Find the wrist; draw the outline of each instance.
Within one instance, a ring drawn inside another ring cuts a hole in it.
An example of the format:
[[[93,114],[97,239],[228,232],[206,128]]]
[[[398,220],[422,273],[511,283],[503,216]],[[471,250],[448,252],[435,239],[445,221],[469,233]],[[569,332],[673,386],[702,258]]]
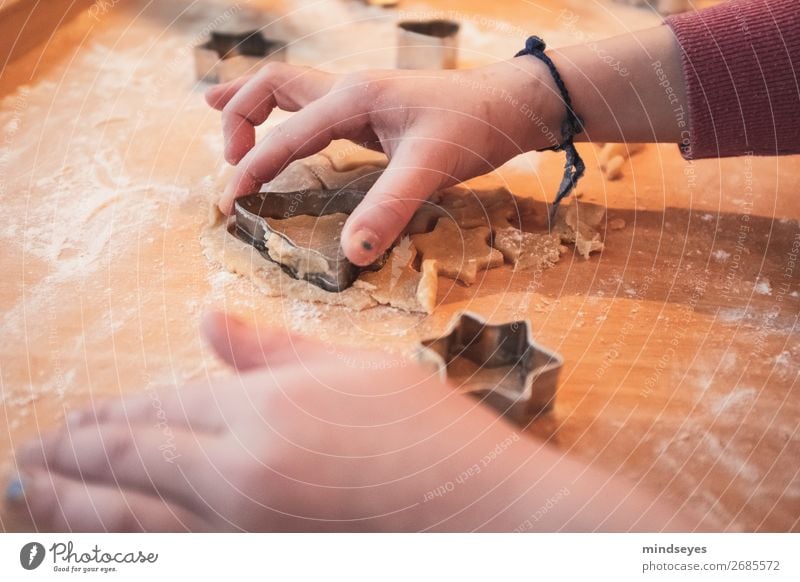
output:
[[[669,28],[664,25],[600,41],[561,48],[548,52],[570,92],[576,113],[583,119],[585,131],[576,137],[576,141],[629,142],[679,141],[681,133],[673,110],[684,108],[686,100],[680,50]]]
[[[560,92],[550,71],[545,63],[530,54],[514,58],[511,62],[517,70],[516,74],[520,103],[519,112],[525,135],[526,151],[546,149],[560,145],[564,141],[562,127],[567,115],[566,107]]]

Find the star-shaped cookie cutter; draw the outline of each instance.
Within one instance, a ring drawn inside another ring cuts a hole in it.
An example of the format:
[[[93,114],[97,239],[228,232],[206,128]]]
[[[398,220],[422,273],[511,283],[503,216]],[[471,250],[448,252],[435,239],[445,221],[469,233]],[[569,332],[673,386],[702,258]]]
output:
[[[350,214],[367,194],[363,191],[347,188],[335,190],[314,189],[289,192],[257,192],[237,199],[234,206],[235,217],[229,229],[232,235],[253,246],[267,259],[280,265],[284,272],[297,279],[304,279],[328,292],[339,292],[349,287],[363,270],[375,270],[383,265],[385,255],[366,267],[358,267],[347,259],[338,243],[324,250],[302,247],[285,234],[269,225],[268,218],[280,220],[300,215],[319,216],[337,213]],[[267,237],[275,235],[281,240],[283,249],[298,249],[302,257],[301,268],[287,264],[278,256],[272,256],[267,245]]]
[[[223,83],[252,72],[256,68],[270,61],[286,61],[286,42],[267,39],[258,29],[241,32],[232,32],[212,31],[206,41],[194,48],[195,67],[198,80],[214,83]]]
[[[524,423],[538,413],[547,411],[554,405],[560,370],[563,364],[562,356],[533,341],[531,321],[523,320],[494,325],[489,324],[478,314],[463,312],[453,318],[444,334],[437,338],[422,341],[417,350],[417,360],[435,368],[443,379],[448,379],[459,391],[472,394],[510,418]]]

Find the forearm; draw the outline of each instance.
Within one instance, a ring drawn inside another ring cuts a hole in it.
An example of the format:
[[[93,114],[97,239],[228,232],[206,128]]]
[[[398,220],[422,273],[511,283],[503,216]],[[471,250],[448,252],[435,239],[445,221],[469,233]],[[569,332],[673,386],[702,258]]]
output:
[[[796,0],[732,0],[708,9],[669,17],[663,26],[606,40],[550,51],[571,95],[575,110],[585,120],[585,132],[575,138],[582,141],[643,142],[658,141],[680,143],[684,157],[693,159],[751,154],[770,155],[800,153],[800,99],[796,71],[800,56],[800,16]]]
[[[584,121],[584,132],[576,136],[576,141],[611,142],[666,142],[679,143],[688,125],[688,111],[679,47],[670,28],[665,25],[600,41],[548,51],[566,84],[575,110]]]

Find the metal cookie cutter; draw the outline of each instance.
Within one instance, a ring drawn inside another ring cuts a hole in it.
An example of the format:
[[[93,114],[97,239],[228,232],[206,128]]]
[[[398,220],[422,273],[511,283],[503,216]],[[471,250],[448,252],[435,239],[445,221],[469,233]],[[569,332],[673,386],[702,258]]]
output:
[[[266,39],[259,30],[249,30],[242,32],[211,31],[208,41],[194,48],[195,67],[198,80],[214,83],[223,83],[251,72],[268,61],[286,61],[286,42]]]
[[[271,227],[266,218],[283,219],[301,215],[320,216],[337,213],[350,214],[363,199],[366,193],[362,191],[344,188],[339,190],[309,190],[290,192],[253,193],[235,201],[235,217],[230,230],[237,238],[253,246],[267,259],[280,265],[285,272],[294,278],[303,279],[327,291],[339,292],[349,287],[363,270],[373,270],[381,267],[386,255],[368,267],[359,267],[350,262],[345,256],[337,240],[322,249],[312,249],[299,246],[286,235]],[[292,265],[281,257],[271,255],[267,243],[267,235],[279,237],[283,252],[298,249],[299,263]]]
[[[448,378],[460,391],[473,394],[503,414],[519,421],[525,421],[535,414],[549,410],[554,404],[560,370],[563,364],[563,357],[537,344],[533,339],[530,321],[525,320],[496,325],[489,324],[477,314],[465,312],[454,317],[443,336],[421,342],[417,352],[418,362],[436,367],[443,379]]]
[[[430,20],[428,21],[406,21],[398,23],[397,36],[397,67],[401,69],[423,69],[427,68],[450,69],[456,68],[458,51],[458,35],[460,27],[459,23],[451,20]]]

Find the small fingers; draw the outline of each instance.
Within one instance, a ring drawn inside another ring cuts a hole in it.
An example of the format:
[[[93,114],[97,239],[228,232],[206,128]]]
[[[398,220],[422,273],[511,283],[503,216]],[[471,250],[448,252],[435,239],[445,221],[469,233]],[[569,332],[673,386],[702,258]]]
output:
[[[266,120],[275,107],[288,111],[296,111],[327,94],[336,80],[335,75],[309,68],[292,66],[281,63],[270,63],[246,81],[236,80],[212,93],[209,98],[209,102],[213,101],[212,106],[222,105],[222,122],[226,160],[232,164],[237,164],[255,146],[255,128]]]
[[[369,120],[368,108],[358,100],[348,99],[348,93],[342,92],[336,95],[328,95],[308,105],[289,119],[273,128],[256,147],[250,150],[240,162],[219,203],[220,209],[224,214],[231,214],[235,199],[258,190],[262,184],[272,179],[292,161],[309,156],[320,151],[335,139],[360,136]]]
[[[146,495],[139,492],[85,482],[37,467],[19,478],[19,493],[10,503],[14,514],[28,519],[37,531],[68,532],[139,532],[150,531],[165,532],[208,531],[210,527],[207,521],[193,513],[153,495]]]
[[[440,143],[422,138],[406,137],[398,147],[386,169],[348,220],[342,232],[342,247],[348,259],[357,265],[368,265],[387,249],[403,230],[421,204],[434,192],[452,179],[445,170],[447,162],[443,159],[444,153]]]
[[[213,499],[220,486],[221,470],[214,463],[224,463],[230,456],[220,449],[219,440],[195,435],[177,428],[173,430],[168,426],[162,429],[149,428],[133,430],[127,426],[99,424],[65,429],[43,436],[40,440],[27,443],[16,452],[17,468],[22,474],[42,468],[69,478],[88,481],[102,486],[115,486],[161,497],[201,514],[207,506],[205,498]]]
[[[150,390],[121,398],[106,398],[95,400],[83,407],[70,412],[65,419],[71,428],[93,424],[108,424],[117,423],[123,426],[147,426],[159,428],[169,425],[188,429],[201,433],[216,433],[225,428],[224,412],[221,408],[222,404],[214,400],[214,383],[209,377],[192,381],[178,389],[171,388],[158,390]]]
[[[208,105],[217,110],[221,111],[240,89],[250,81],[254,75],[246,75],[235,79],[228,82],[212,86],[205,93],[205,98]]]

